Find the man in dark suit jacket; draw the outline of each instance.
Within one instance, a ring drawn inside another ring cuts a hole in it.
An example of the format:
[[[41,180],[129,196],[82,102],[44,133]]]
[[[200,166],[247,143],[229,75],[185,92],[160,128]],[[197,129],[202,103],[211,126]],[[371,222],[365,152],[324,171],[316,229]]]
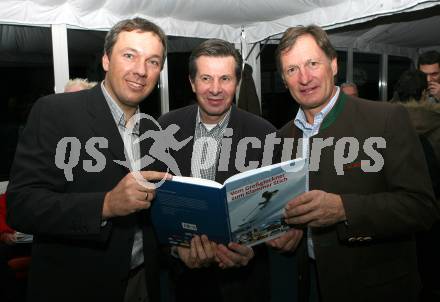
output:
[[[286,207],[287,223],[304,227],[304,237],[297,251],[297,257],[299,264],[300,302],[312,297],[314,301],[417,301],[420,281],[418,276],[414,235],[416,231],[429,228],[438,216],[438,206],[434,199],[421,147],[404,107],[363,100],[345,95],[334,84],[334,77],[337,72],[336,52],[330,43],[325,32],[317,26],[289,28],[282,37],[277,52],[278,65],[284,81],[292,96],[301,105],[296,118],[281,129],[281,136],[304,140],[299,152],[310,159],[310,191],[295,198]]]
[[[130,124],[132,118],[138,110],[138,104],[150,94],[156,84],[165,59],[166,49],[165,35],[157,25],[140,18],[121,21],[112,28],[106,36],[102,61],[106,76],[103,82],[90,90],[47,96],[37,101],[30,115],[26,128],[18,145],[8,190],[8,221],[15,229],[34,235],[31,267],[28,292],[28,301],[107,301],[147,301],[158,301],[158,267],[156,242],[145,212],[154,196],[154,190],[144,184],[145,180],[161,179],[165,174],[148,170],[136,173],[115,162],[140,157],[147,149],[145,145],[136,143],[136,137],[146,130],[147,125],[139,119]]]
[[[176,134],[177,141],[182,141],[192,136],[192,140],[184,147],[178,151],[170,151],[177,163],[182,175],[211,179],[223,183],[227,178],[244,170],[261,166],[266,135],[275,134],[275,129],[271,124],[257,116],[236,108],[232,103],[241,74],[241,57],[232,45],[222,40],[214,39],[203,42],[194,49],[189,60],[189,76],[192,88],[196,95],[198,104],[182,108],[166,114],[158,120],[163,128],[176,123],[180,129]],[[204,235],[194,237],[190,248],[176,247],[172,250],[179,252],[172,265],[172,276],[177,301],[270,301],[267,251],[265,245],[250,248],[232,242],[227,246],[214,244]],[[215,146],[207,151],[202,144],[195,143],[195,141],[208,138],[216,142]],[[239,143],[241,139],[250,137],[258,139],[262,145],[254,145]],[[240,147],[247,147],[246,153],[239,151]]]

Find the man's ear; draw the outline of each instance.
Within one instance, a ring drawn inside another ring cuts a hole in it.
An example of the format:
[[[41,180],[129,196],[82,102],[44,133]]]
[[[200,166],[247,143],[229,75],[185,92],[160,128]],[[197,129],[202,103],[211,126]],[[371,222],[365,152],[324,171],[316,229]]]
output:
[[[102,58],[102,65],[105,72],[107,72],[109,68],[109,59],[107,55],[108,54],[104,54]]]
[[[285,79],[283,75],[281,73],[280,77],[281,75],[282,84],[283,82],[284,87],[288,89],[288,87]]]
[[[192,89],[192,90],[195,94],[196,90],[195,89],[195,85],[193,81],[190,76],[188,76]]]
[[[338,71],[337,58],[333,58],[331,62],[331,65],[333,76],[336,76]]]

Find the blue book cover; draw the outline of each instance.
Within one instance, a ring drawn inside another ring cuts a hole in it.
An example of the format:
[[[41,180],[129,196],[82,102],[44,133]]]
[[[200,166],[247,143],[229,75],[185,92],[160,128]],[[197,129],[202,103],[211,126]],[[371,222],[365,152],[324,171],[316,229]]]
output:
[[[223,185],[217,182],[198,178],[174,176],[156,189],[156,197],[151,206],[151,217],[157,235],[161,244],[180,245],[189,245],[192,236],[206,234],[211,241],[225,244],[235,242],[250,246],[278,237],[290,228],[283,222],[283,211],[285,204],[296,196],[308,190],[307,175],[308,164],[306,160],[300,158],[240,173],[227,179]]]

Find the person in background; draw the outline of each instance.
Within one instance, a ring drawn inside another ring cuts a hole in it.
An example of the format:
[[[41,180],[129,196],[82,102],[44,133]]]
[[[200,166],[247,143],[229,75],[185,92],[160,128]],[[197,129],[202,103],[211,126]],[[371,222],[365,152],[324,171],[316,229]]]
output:
[[[237,108],[233,102],[242,71],[242,58],[232,44],[220,39],[212,39],[204,42],[193,49],[189,59],[189,80],[198,103],[169,112],[158,119],[163,129],[175,123],[180,129],[176,134],[176,138],[179,142],[192,137],[186,146],[177,152],[172,150],[170,152],[178,164],[182,175],[214,180],[223,183],[227,178],[241,171],[236,164],[238,143],[242,138],[251,137],[259,139],[263,144],[259,147],[247,148],[246,163],[257,161],[261,165],[263,157],[264,144],[266,136],[275,133],[276,129],[267,121],[255,115]],[[172,247],[176,258],[172,258],[171,271],[172,280],[175,287],[176,301],[218,301],[227,302],[234,301],[241,302],[270,301],[270,290],[269,267],[266,245],[262,244],[251,248],[234,243],[225,246],[211,241],[203,235],[193,237],[190,248],[180,247]],[[219,146],[231,139],[231,148],[227,162],[227,169],[220,167],[220,147],[216,148],[215,152],[209,153],[203,145],[193,143],[202,138],[215,140]],[[286,243],[296,234],[293,230],[271,245],[281,248],[289,248]],[[200,160],[206,158],[206,162],[201,166]]]
[[[428,84],[428,100],[433,103],[440,103],[440,52],[433,50],[432,51],[428,51],[424,53],[420,54],[418,61],[418,69],[423,72],[426,76]]]
[[[420,288],[414,236],[415,232],[429,229],[439,217],[439,209],[433,195],[426,164],[419,159],[424,157],[422,148],[405,109],[401,106],[364,100],[343,94],[333,81],[338,69],[336,52],[324,30],[316,25],[292,27],[285,31],[276,50],[276,59],[280,73],[294,100],[301,105],[295,118],[280,130],[281,137],[294,138],[293,158],[298,154],[310,159],[309,184],[310,191],[295,198],[285,206],[286,222],[294,226],[304,228],[304,237],[297,248],[299,291],[299,301],[365,301],[417,301]],[[303,143],[297,148],[299,138]]]
[[[440,152],[440,104],[436,103],[432,103],[427,100],[428,95],[427,91],[428,87],[427,78],[425,74],[418,70],[407,70],[401,76],[395,86],[392,102],[398,102],[404,106],[408,111],[412,122],[420,138],[423,148],[436,198],[440,202],[440,163],[439,158]],[[437,221],[428,232],[419,232],[417,235],[417,249],[419,269],[422,281],[421,302],[440,301],[440,282],[438,276],[440,269],[440,244],[438,238],[440,238],[440,221]]]
[[[73,92],[80,91],[85,89],[89,89],[93,87],[98,83],[96,82],[90,82],[86,79],[78,78],[73,78],[75,79],[70,79],[66,84],[64,88],[64,92]]]
[[[0,186],[0,300],[4,302],[14,302],[23,300],[22,288],[15,276],[13,270],[8,266],[8,261],[14,258],[30,256],[31,252],[31,242],[22,240],[21,234],[10,228],[6,222],[6,194],[3,189],[6,189],[6,183],[1,181]]]
[[[102,65],[106,73],[104,81],[92,88],[72,93],[63,93],[46,96],[38,100],[33,107],[26,126],[17,148],[8,186],[8,224],[14,229],[34,235],[32,258],[27,295],[30,302],[104,301],[109,302],[160,301],[159,266],[159,251],[147,212],[155,195],[155,189],[146,184],[144,180],[159,180],[165,178],[167,174],[151,171],[130,172],[137,171],[135,159],[140,158],[147,152],[146,146],[136,141],[149,126],[140,119],[131,119],[139,110],[139,104],[148,97],[156,85],[166,57],[166,35],[157,25],[142,18],[134,18],[120,21],[110,29],[105,38]],[[128,158],[131,169],[126,168],[117,162]]]
[[[359,96],[358,91],[357,85],[355,83],[347,82],[340,85],[340,87],[342,92],[350,96],[358,97]]]
[[[428,139],[433,148],[437,158],[440,158],[440,103],[433,103],[429,101],[429,84],[426,76],[423,72],[416,70],[406,70],[400,77],[394,88],[392,102],[398,102],[404,106],[408,111],[412,122],[417,132]]]

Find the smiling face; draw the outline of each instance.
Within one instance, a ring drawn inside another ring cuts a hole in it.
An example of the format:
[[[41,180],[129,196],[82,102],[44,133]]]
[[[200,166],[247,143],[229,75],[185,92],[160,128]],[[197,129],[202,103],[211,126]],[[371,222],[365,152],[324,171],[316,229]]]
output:
[[[219,122],[224,116],[231,106],[236,90],[237,84],[237,80],[235,72],[236,63],[232,56],[223,57],[201,56],[196,59],[197,71],[194,80],[190,80],[193,91],[196,95],[201,114],[201,118],[204,123],[214,124]]]
[[[103,68],[106,72],[104,84],[107,90],[112,97],[118,104],[124,112],[129,118],[136,110],[138,104],[148,96],[154,88],[157,83],[160,74],[163,57],[163,45],[158,37],[154,33],[148,32],[131,31],[131,32],[124,31],[119,34],[116,42],[113,47],[111,54],[104,54],[102,60]]]
[[[334,84],[334,77],[337,72],[337,63],[336,58],[330,60],[318,45],[312,36],[307,34],[299,37],[293,46],[289,49],[281,53],[280,60],[282,71],[282,77],[293,98],[297,101],[303,110],[309,123],[313,123],[314,115],[320,112],[336,93],[336,88]]]

